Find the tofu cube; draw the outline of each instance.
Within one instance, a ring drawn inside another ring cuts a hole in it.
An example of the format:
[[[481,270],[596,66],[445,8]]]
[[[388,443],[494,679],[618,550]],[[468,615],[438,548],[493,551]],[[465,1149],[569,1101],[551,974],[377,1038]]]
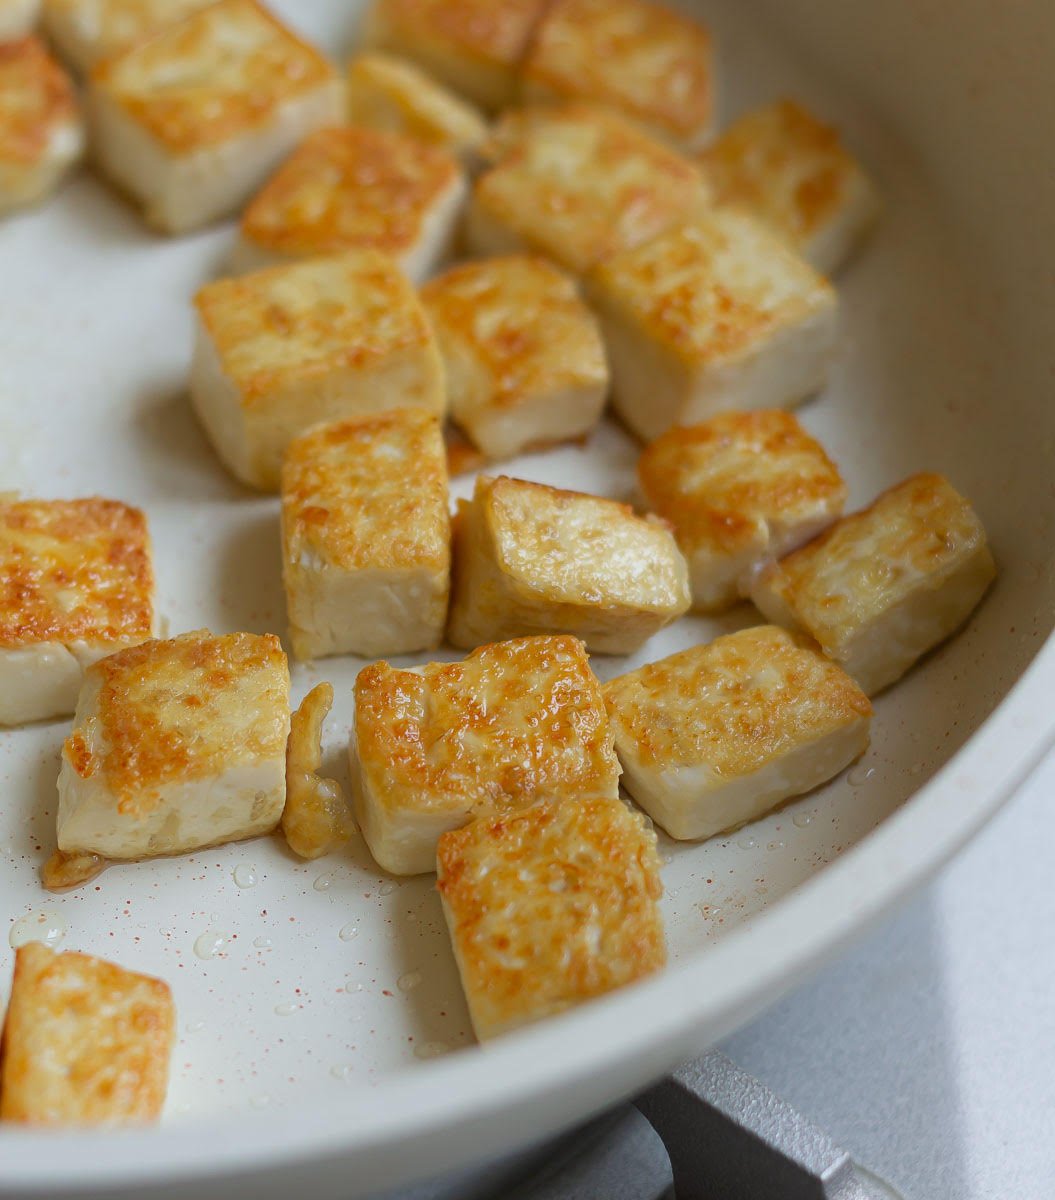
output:
[[[42,41],[34,36],[0,45],[0,215],[36,203],[49,194],[81,155],[84,147],[84,130],[73,86],[61,67],[48,53]]]
[[[666,523],[655,517],[638,517],[630,507],[613,500],[506,477],[478,477],[472,501],[461,501],[454,527],[452,601],[447,636],[454,645],[466,647],[525,634],[568,632],[580,637],[591,651],[612,654],[632,654],[654,633],[683,614],[691,604],[687,566]]]
[[[601,317],[612,373],[614,406],[630,430],[650,441],[675,424],[692,425],[721,411],[793,406],[821,388],[835,351],[837,334],[837,297],[831,285],[764,225],[731,210],[716,210],[636,248],[612,256],[591,272],[586,293]]]
[[[341,121],[344,113],[343,84],[337,72],[316,50],[304,43],[254,0],[220,0],[144,41],[97,63],[91,73],[87,98],[96,161],[106,176],[141,205],[147,222],[168,234],[188,231],[236,211],[303,137],[320,126]]]
[[[556,108],[518,111],[508,115],[498,124],[491,146],[499,161],[476,181],[467,215],[466,236],[471,252],[482,256],[528,251],[543,254],[577,275],[604,257],[645,243],[665,230],[688,219],[706,203],[707,193],[701,172],[693,164],[647,136],[638,127],[615,114],[587,104],[573,103]]]
[[[879,211],[879,198],[870,179],[841,143],[838,133],[795,102],[786,100],[746,114],[730,125],[700,159],[717,203],[734,206],[769,224],[821,273],[830,274],[843,264],[868,228],[874,223]]]
[[[363,53],[355,57],[350,64],[347,77],[348,115],[352,124],[407,136],[449,152],[468,164],[474,164],[488,133],[487,122],[477,109],[436,81],[412,61],[384,53]]]
[[[543,798],[576,805],[589,795],[617,797],[619,771],[602,695],[581,641],[564,635],[520,639],[482,647],[461,662],[431,664],[416,670],[396,670],[384,661],[361,670],[355,684],[355,736],[349,747],[354,805],[358,824],[378,864],[395,875],[434,871],[438,837],[484,813],[513,811]]]
[[[734,829],[769,812],[784,801],[824,784],[862,754],[868,745],[872,710],[868,699],[852,679],[803,640],[771,625],[743,630],[691,648],[617,678],[604,686],[626,790],[670,836],[684,840],[700,840]]]
[[[486,111],[496,112],[513,104],[518,90],[517,71],[535,27],[549,0],[412,0],[375,0],[365,21],[364,36],[365,45],[402,55],[414,61],[446,85]]]
[[[767,564],[817,535],[841,514],[848,492],[835,464],[792,414],[777,409],[744,413],[723,413],[700,425],[670,429],[645,448],[637,465],[641,488],[650,508],[671,524],[689,567],[694,609],[717,612],[748,594],[753,577]]]
[[[59,778],[58,848],[68,853],[90,853],[118,861],[181,853],[270,832],[279,823],[285,799],[285,754],[290,722],[288,666],[277,636],[238,633],[216,636],[202,630],[172,639],[151,641],[104,658],[87,670],[70,735],[64,743]]]
[[[404,654],[436,647],[443,637],[450,581],[450,526],[446,453],[438,417],[418,409],[404,409],[317,426],[290,444],[281,474],[283,570],[294,655],[301,660],[348,652],[367,657]]]
[[[351,249],[371,249],[391,255],[411,280],[420,281],[449,255],[466,191],[465,179],[456,159],[446,151],[401,135],[360,127],[322,129],[307,139],[258,192],[244,212],[232,265],[240,271],[316,255],[328,255]]]
[[[82,953],[57,953],[42,943],[30,942],[17,948],[10,999],[4,1024],[0,1060],[0,1120],[39,1126],[136,1126],[157,1120],[164,1104],[171,1052],[175,1041],[175,1011],[169,987],[164,982]]]
[[[291,439],[318,423],[410,406],[441,414],[445,403],[441,360],[430,326],[414,290],[392,259],[376,251],[360,251],[268,269],[238,279],[224,279],[205,286],[197,293],[198,331],[190,382],[191,400],[221,459],[239,480],[261,489],[278,490],[282,458]]]
[[[64,59],[79,72],[86,73],[100,60],[127,49],[205,7],[215,0],[48,0],[43,13],[45,29],[49,39]]]
[[[488,459],[497,460],[587,434],[600,419],[607,394],[608,376],[603,344],[596,319],[579,296],[573,279],[538,257],[512,256],[464,264],[427,283],[421,294],[444,360],[449,414]]]
[[[841,519],[824,533],[763,571],[752,586],[751,597],[768,620],[810,634],[829,657],[840,664],[872,696],[899,679],[921,656],[947,638],[965,622],[995,578],[996,570],[983,527],[970,505],[940,474],[919,474],[881,494],[868,508]]]
[[[337,780],[321,777],[323,723],[333,704],[333,686],[324,681],[311,689],[292,716],[286,756],[286,800],[281,819],[282,831],[291,850],[302,859],[314,860],[338,849],[348,841],[353,834],[352,817],[343,790]]]
[[[73,713],[86,667],[99,658],[148,639],[158,632],[151,545],[144,513],[119,502],[97,498],[73,500],[20,500],[0,497],[0,727]]]
[[[713,111],[713,66],[710,36],[700,24],[664,6],[644,0],[554,0],[541,23],[523,65],[521,95],[526,102],[580,99],[601,103],[642,124],[653,136],[689,149],[704,144],[710,133]]]
[[[40,16],[41,0],[0,0],[0,44],[21,40],[32,32]]]
[[[655,833],[619,799],[595,795],[570,803],[543,801],[520,813],[482,818],[439,839],[438,886],[474,1030],[481,1041],[559,1013],[656,972],[666,963],[665,939],[658,901],[663,893]]]

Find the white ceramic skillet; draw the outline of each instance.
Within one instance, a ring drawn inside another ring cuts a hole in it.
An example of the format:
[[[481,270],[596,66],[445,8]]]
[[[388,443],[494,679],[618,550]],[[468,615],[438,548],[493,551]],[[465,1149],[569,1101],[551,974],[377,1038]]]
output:
[[[124,1134],[42,1134],[0,1129],[0,1195],[263,1197],[357,1195],[540,1137],[632,1091],[746,1019],[927,877],[979,827],[1023,776],[1055,731],[1052,550],[1055,509],[1055,151],[1052,141],[1055,8],[1041,0],[994,8],[984,0],[736,2],[699,8],[719,37],[724,116],[784,92],[798,95],[837,121],[880,182],[888,211],[874,239],[839,281],[845,305],[843,354],[830,387],[802,413],[844,467],[855,504],[915,469],[944,470],[980,509],[1002,569],[999,583],[965,633],[878,701],[873,748],[851,775],[732,838],[698,846],[663,843],[671,966],[650,982],[479,1051],[472,1043],[431,880],[386,880],[358,843],[347,856],[303,866],[270,839],[185,858],[111,869],[86,889],[53,899],[39,889],[38,866],[52,845],[60,722],[0,735],[0,928],[41,909],[67,947],[96,952],[170,980],[180,1015],[169,1109],[159,1130]],[[189,295],[223,263],[229,227],[174,241],[152,237],[120,201],[85,174],[42,210],[0,227],[0,485],[46,496],[103,492],[147,507],[156,541],[162,601],[173,628],[283,630],[275,500],[242,492],[220,469],[188,410],[184,387],[190,338]],[[524,476],[622,496],[632,484],[633,447],[609,426],[589,446],[523,459],[513,469]],[[277,8],[338,56],[352,44],[355,20],[349,4],[289,0]],[[339,695],[327,742],[332,771],[341,772],[356,661],[337,660],[295,672],[296,698],[320,677],[332,679]],[[751,619],[746,610],[719,624],[687,620],[646,647],[641,662]],[[12,956],[0,936],[0,989],[6,988]],[[625,664],[596,658],[606,676]]]

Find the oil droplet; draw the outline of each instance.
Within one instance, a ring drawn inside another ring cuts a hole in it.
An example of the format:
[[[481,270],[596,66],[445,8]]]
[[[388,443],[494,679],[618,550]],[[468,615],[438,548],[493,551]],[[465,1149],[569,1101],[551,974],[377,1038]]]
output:
[[[813,814],[809,812],[801,812],[793,815],[792,820],[793,825],[799,828],[805,828],[810,825],[813,819]]]
[[[30,942],[37,941],[51,947],[56,946],[64,937],[67,931],[67,925],[65,919],[57,911],[44,909],[29,912],[15,921],[10,928],[8,940],[11,947],[16,949]]]
[[[314,890],[321,892],[329,890],[332,886],[334,882],[334,877],[332,873],[327,873],[319,876],[314,880],[313,885]]]
[[[703,918],[708,920],[713,919],[721,915],[722,911],[721,907],[703,902],[699,902],[696,906]]]
[[[358,936],[359,930],[359,926],[353,922],[350,922],[341,927],[338,933],[338,937],[343,941],[349,941],[353,940]]]
[[[363,991],[363,986],[361,982],[350,980],[346,980],[344,988],[345,993],[350,995],[359,993]]]
[[[378,890],[380,896],[386,896],[395,892],[400,885],[394,881],[389,880],[381,883]]]
[[[745,836],[737,840],[737,846],[744,850],[750,850],[756,848],[757,844],[756,838],[752,836]]]
[[[397,988],[401,991],[408,992],[419,986],[422,981],[422,973],[417,970],[413,970],[400,976],[397,981]]]
[[[209,918],[210,922],[214,924],[219,922],[222,919],[220,914],[216,912],[209,913]]]
[[[353,1066],[349,1064],[334,1064],[330,1069],[331,1076],[339,1080],[347,1082],[353,1076],[354,1070]]]
[[[782,840],[774,840],[767,843],[767,850],[772,851],[780,850],[785,848],[785,842]]]
[[[262,1109],[267,1107],[271,1101],[271,1097],[267,1094],[260,1094],[250,1097],[249,1103],[251,1107],[255,1109]]]
[[[440,1041],[429,1041],[416,1045],[414,1049],[414,1053],[417,1058],[424,1060],[434,1058],[447,1052],[450,1048],[447,1042]]]
[[[850,784],[856,786],[866,783],[876,774],[876,768],[859,764],[851,769],[847,775],[847,779]]]
[[[255,948],[262,949],[266,949],[272,947],[272,940],[265,936],[258,936],[252,943]]]
[[[194,1034],[202,1031],[205,1027],[205,1023],[203,1020],[199,1020],[189,1023],[186,1027],[186,1032],[189,1034]]]
[[[230,939],[230,934],[212,929],[204,930],[196,939],[193,948],[195,955],[201,959],[208,960],[217,956]]]
[[[239,864],[232,873],[232,877],[236,885],[242,888],[247,888],[255,886],[259,880],[256,866],[248,864]]]
[[[302,1007],[299,1003],[291,1002],[275,1005],[274,1010],[275,1014],[283,1017],[292,1015]]]

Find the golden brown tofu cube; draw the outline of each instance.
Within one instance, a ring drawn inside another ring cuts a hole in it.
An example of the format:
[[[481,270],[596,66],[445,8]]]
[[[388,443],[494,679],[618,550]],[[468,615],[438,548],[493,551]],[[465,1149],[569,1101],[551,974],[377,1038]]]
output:
[[[606,105],[643,124],[654,136],[687,148],[702,146],[710,133],[713,104],[713,67],[710,36],[700,24],[650,0],[554,0],[540,25],[522,69],[522,98],[529,102],[579,98]]]
[[[64,59],[79,72],[86,72],[99,61],[126,49],[205,7],[215,0],[47,0],[44,10],[44,22],[47,35]]]
[[[868,748],[871,703],[853,680],[806,641],[772,625],[744,630],[686,650],[612,680],[604,688],[627,790],[664,830],[677,839],[704,839],[758,818],[791,797],[811,790],[835,776]]]
[[[922,655],[951,635],[966,621],[994,579],[996,570],[983,527],[970,505],[942,475],[919,474],[886,491],[870,507],[839,520],[824,533],[763,571],[751,588],[752,599],[768,619],[811,635],[829,657],[840,664],[870,696],[898,680]]]
[[[449,414],[488,460],[497,460],[587,434],[601,417],[607,392],[608,373],[598,322],[579,296],[573,279],[541,258],[511,256],[464,264],[429,282],[420,292],[444,359]]]
[[[44,1126],[111,1126],[150,1123],[158,1118],[164,1103],[175,1030],[174,1008],[168,984],[82,953],[56,953],[41,943],[31,942],[17,949],[13,980],[0,1049],[0,1120]]]
[[[660,970],[665,962],[665,942],[658,900],[662,894],[655,834],[617,798],[597,796],[564,803],[543,801],[520,813],[482,818],[439,839],[438,885],[475,1033],[482,1041],[561,1012]]]
[[[587,795],[617,796],[619,774],[601,692],[581,642],[566,635],[518,639],[480,648],[460,663],[433,663],[417,671],[397,670],[383,662],[364,669],[356,679],[355,737],[349,748],[357,820],[374,857],[387,870],[400,875],[434,870],[437,838],[484,812],[513,810],[544,797],[574,803]]]
[[[454,645],[470,647],[492,640],[544,632],[569,632],[581,638],[592,652],[631,654],[657,631],[684,613],[691,603],[687,566],[666,523],[655,517],[638,517],[628,506],[612,500],[505,477],[479,477],[472,502],[462,501],[454,525],[452,601],[447,635]]]
[[[806,433],[794,416],[779,409],[747,413],[725,413],[699,425],[673,428],[646,447],[637,465],[641,488],[651,509],[670,523],[689,565],[694,607],[706,611],[720,610],[748,594],[752,579],[766,563],[787,553],[816,535],[840,515],[846,498],[846,487],[837,469],[818,442]]]

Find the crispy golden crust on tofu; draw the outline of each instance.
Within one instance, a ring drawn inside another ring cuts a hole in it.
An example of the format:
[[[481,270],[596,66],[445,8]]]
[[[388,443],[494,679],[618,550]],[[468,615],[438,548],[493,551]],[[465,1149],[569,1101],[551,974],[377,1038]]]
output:
[[[527,97],[579,98],[609,105],[676,142],[696,143],[706,132],[712,119],[712,61],[710,36],[699,24],[648,0],[555,0],[540,25],[521,71]]]
[[[91,75],[92,84],[171,153],[182,153],[217,144],[269,123],[280,105],[336,78],[334,67],[313,48],[299,38],[255,0],[221,0],[158,32],[155,36],[96,64]]]
[[[794,101],[786,100],[741,116],[702,155],[701,162],[717,203],[738,207],[770,224],[795,245],[803,247],[842,210],[854,188],[872,188],[857,163],[842,146],[836,129],[823,123]]]
[[[292,442],[286,454],[282,478],[283,536],[287,562],[313,557],[325,568],[342,570],[415,568],[448,569],[450,532],[446,455],[438,417],[422,410],[401,409],[319,426]]]
[[[487,136],[487,123],[475,108],[437,82],[411,61],[380,53],[364,53],[355,57],[349,66],[347,84],[349,118],[352,123],[404,135],[462,156],[470,154],[482,145]]]
[[[847,674],[798,638],[775,626],[758,626],[686,650],[615,679],[603,687],[621,756],[627,747],[643,766],[669,770],[706,763],[719,779],[747,775],[803,745],[814,741],[836,728],[872,716],[868,698]]]
[[[686,364],[717,361],[736,361],[769,336],[835,304],[832,286],[763,225],[733,211],[716,210],[663,234],[644,245],[616,254],[595,267],[587,286],[615,310],[630,318],[647,336]]]
[[[707,194],[702,175],[694,165],[652,139],[633,124],[599,107],[575,102],[552,109],[522,110],[509,114],[497,125],[491,147],[500,160],[476,182],[469,225],[483,221],[501,227],[528,249],[545,254],[574,272],[583,272],[605,256],[643,244],[698,210],[706,201]]]
[[[434,338],[411,284],[388,256],[374,250],[362,250],[270,268],[243,277],[222,279],[205,286],[196,294],[195,305],[226,372],[237,388],[246,408],[285,385],[340,369],[365,369],[398,351],[431,346]]]
[[[376,802],[388,808],[461,813],[520,806],[544,796],[572,801],[589,794],[616,795],[619,772],[600,689],[580,640],[565,635],[519,639],[481,647],[461,662],[428,664],[420,673],[394,669],[384,661],[365,668],[357,677],[355,726],[358,760]]]
[[[426,217],[444,197],[460,186],[461,174],[457,160],[446,151],[402,135],[359,126],[324,128],[309,136],[268,181],[246,208],[240,229],[245,240],[274,253],[287,255],[326,254],[353,248],[371,248],[399,256],[419,242]]]
[[[282,831],[291,849],[301,858],[313,860],[335,850],[348,841],[353,831],[351,814],[341,787],[336,781],[318,775],[322,759],[322,734],[324,722],[333,704],[333,686],[326,681],[312,688],[292,715],[286,761],[286,800],[281,819]]]
[[[77,67],[86,68],[101,58],[110,56],[135,44],[207,6],[212,0],[47,0],[44,16],[49,36],[57,41],[63,54],[72,56]]]
[[[93,498],[69,501],[0,501],[0,647],[9,648],[47,641],[96,644],[150,637],[154,622],[154,578],[146,519],[141,511],[116,501]]]
[[[731,554],[754,542],[759,523],[778,522],[785,525],[827,514],[834,518],[845,503],[847,490],[837,468],[819,443],[806,432],[794,416],[780,409],[740,413],[725,413],[692,427],[674,427],[644,448],[637,467],[643,492],[653,510],[672,524],[680,546],[687,553],[704,547]]]
[[[480,819],[439,839],[438,884],[474,1027],[481,1040],[560,1012],[659,970],[665,963],[665,943],[658,903],[662,890],[655,835],[620,800],[607,797],[588,797],[572,802],[541,802],[520,813]]]
[[[156,1120],[164,1103],[170,1057],[175,1035],[175,1012],[168,984],[82,953],[56,953],[38,942],[18,948],[0,1055],[0,1119],[42,1126],[139,1124]]]
[[[49,54],[42,40],[34,36],[0,45],[0,167],[7,164],[24,166],[34,164],[48,153],[58,129],[79,123],[79,110],[71,81],[61,67]]]
[[[76,729],[65,742],[62,753],[76,774],[86,780],[101,770],[120,814],[135,816],[155,808],[162,788],[175,782],[209,778],[244,763],[284,756],[289,722],[289,675],[286,657],[276,636],[239,633],[215,636],[204,630],[165,640],[151,640],[98,661],[87,670],[86,678],[99,681],[97,737],[93,746],[84,730]]]

